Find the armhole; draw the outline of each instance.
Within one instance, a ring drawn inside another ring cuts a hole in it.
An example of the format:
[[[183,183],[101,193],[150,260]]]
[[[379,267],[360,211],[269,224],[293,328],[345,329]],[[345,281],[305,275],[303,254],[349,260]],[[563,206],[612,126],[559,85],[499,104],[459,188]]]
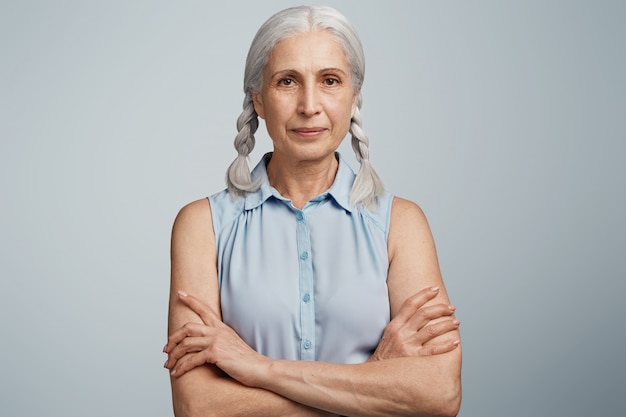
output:
[[[217,257],[218,239],[218,235],[217,231],[220,230],[221,225],[220,225],[215,222],[219,222],[218,217],[214,216],[214,212],[213,208],[214,206],[213,202],[210,197],[206,197],[209,206],[209,210],[211,219],[212,230],[216,254]]]
[[[219,231],[221,229],[221,225],[219,220],[219,216],[216,215],[216,210],[215,210],[218,206],[218,205],[214,203],[214,196],[216,195],[212,195],[207,197],[206,198],[209,204],[209,208],[212,222],[212,226],[214,235],[214,237],[216,244],[216,248],[217,246],[217,241],[218,229]]]
[[[216,241],[216,247],[218,247],[218,238],[223,228],[238,217],[244,209],[244,203],[245,199],[240,197],[233,199],[227,190],[222,191],[207,197],[211,211],[211,215],[213,226],[213,230]]]
[[[384,221],[385,239],[388,243],[390,229],[392,208],[395,197],[393,194],[387,192],[382,196],[385,199],[381,203],[381,212],[384,213]]]
[[[384,233],[385,241],[388,242],[391,220],[392,207],[395,196],[389,192],[385,192],[378,197],[376,210],[374,211],[360,207],[361,214],[378,227]]]
[[[233,199],[227,189],[222,191],[206,197],[208,201],[212,223],[215,248],[215,253],[217,265],[217,271],[218,289],[221,290],[222,282],[222,277],[220,263],[220,254],[223,249],[221,239],[224,229],[228,227],[231,223],[236,221],[237,217],[244,211],[245,198],[238,197]]]

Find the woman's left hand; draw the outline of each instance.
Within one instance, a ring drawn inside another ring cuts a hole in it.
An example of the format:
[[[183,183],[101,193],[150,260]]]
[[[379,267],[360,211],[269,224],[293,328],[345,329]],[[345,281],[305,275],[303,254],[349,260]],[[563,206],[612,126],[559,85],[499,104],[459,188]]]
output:
[[[179,299],[192,310],[198,314],[204,323],[187,323],[170,335],[163,351],[169,355],[164,367],[170,370],[172,376],[179,377],[194,368],[208,363],[216,365],[233,378],[245,385],[251,385],[254,380],[255,372],[260,369],[260,365],[269,364],[270,359],[258,353],[245,343],[237,333],[230,327],[223,323],[215,311],[205,303],[196,298],[183,292],[179,292]]]
[[[447,304],[437,304],[428,306],[424,305],[439,293],[439,287],[432,287],[423,289],[405,300],[399,312],[384,329],[383,334],[375,351],[368,361],[374,361],[402,357],[431,356],[446,353],[456,349],[460,343],[459,339],[451,338],[432,344],[428,343],[438,337],[457,330],[460,322],[452,317],[456,308]],[[450,318],[434,324],[433,322],[445,318]]]

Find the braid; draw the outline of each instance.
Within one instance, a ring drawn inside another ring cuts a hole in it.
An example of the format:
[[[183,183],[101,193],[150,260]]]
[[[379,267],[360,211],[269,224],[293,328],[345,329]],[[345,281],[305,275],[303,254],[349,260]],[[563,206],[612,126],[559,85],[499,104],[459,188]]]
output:
[[[238,133],[235,138],[234,142],[234,146],[238,153],[238,155],[228,168],[226,178],[227,185],[231,195],[242,195],[246,193],[255,191],[259,186],[258,181],[253,183],[247,159],[255,145],[255,139],[254,135],[259,125],[258,117],[255,111],[251,92],[247,92],[243,104],[243,110],[237,120],[237,125]]]
[[[361,95],[359,94],[355,111],[351,121],[350,131],[351,135],[351,143],[360,167],[351,190],[350,199],[353,205],[361,204],[369,209],[373,209],[377,201],[377,197],[383,193],[384,187],[381,180],[371,165],[369,159],[369,140],[364,132],[362,128],[362,120],[360,112],[362,101]]]

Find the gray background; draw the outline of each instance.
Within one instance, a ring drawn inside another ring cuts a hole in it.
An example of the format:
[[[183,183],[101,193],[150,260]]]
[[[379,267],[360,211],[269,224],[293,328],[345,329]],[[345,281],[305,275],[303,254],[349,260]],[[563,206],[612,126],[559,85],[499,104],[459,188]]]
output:
[[[364,96],[364,124],[371,141],[372,161],[392,192],[420,203],[429,218],[437,242],[443,275],[462,322],[464,399],[460,416],[621,416],[625,383],[624,321],[625,177],[625,3],[616,1],[328,1],[352,20],[363,38],[368,65]],[[241,83],[245,54],[256,29],[272,13],[295,2],[121,1],[4,1],[0,1],[0,336],[0,416],[172,416],[168,378],[163,367],[169,269],[169,235],[173,219],[181,205],[223,188],[223,172],[235,154],[231,144],[243,97]],[[262,127],[253,161],[271,146]],[[351,163],[355,163],[349,147],[342,148]]]

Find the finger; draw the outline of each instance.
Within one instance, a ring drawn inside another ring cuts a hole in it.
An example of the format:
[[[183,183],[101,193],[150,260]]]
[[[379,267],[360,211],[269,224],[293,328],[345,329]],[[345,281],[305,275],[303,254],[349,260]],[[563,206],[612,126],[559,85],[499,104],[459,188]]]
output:
[[[188,354],[192,354],[202,352],[202,349],[194,349],[188,348],[190,349],[177,349],[170,354],[164,364],[164,368],[172,370],[176,365],[181,358]]]
[[[414,314],[418,310],[427,302],[435,297],[439,292],[439,286],[431,287],[423,289],[406,299],[402,305],[399,312],[394,319],[401,322],[405,322],[409,320]]]
[[[421,356],[431,356],[446,353],[454,350],[460,345],[460,341],[458,340],[451,340],[438,344],[430,346],[426,346],[421,348],[418,353]]]
[[[172,368],[178,360],[184,356],[189,353],[196,353],[208,348],[210,341],[209,337],[188,337],[174,347],[168,355],[168,360],[165,366],[167,368]]]
[[[457,319],[453,320],[445,320],[436,324],[428,325],[419,330],[416,334],[416,339],[419,344],[423,345],[429,341],[439,336],[443,335],[452,331],[458,330],[460,323],[461,322]]]
[[[437,319],[453,315],[456,310],[455,306],[447,304],[436,304],[430,306],[419,308],[406,322],[406,326],[413,330],[418,330],[425,326],[430,322]]]
[[[207,362],[206,350],[201,352],[187,354],[179,360],[170,372],[170,376],[180,377],[190,370],[203,365]]]
[[[182,291],[178,291],[179,299],[193,311],[197,313],[206,325],[213,326],[221,321],[218,316],[212,308],[208,305],[199,299]]]
[[[197,323],[189,322],[184,325],[169,336],[167,344],[165,345],[164,352],[167,353],[171,352],[172,349],[187,337],[195,337],[206,336],[208,332],[207,326]]]

